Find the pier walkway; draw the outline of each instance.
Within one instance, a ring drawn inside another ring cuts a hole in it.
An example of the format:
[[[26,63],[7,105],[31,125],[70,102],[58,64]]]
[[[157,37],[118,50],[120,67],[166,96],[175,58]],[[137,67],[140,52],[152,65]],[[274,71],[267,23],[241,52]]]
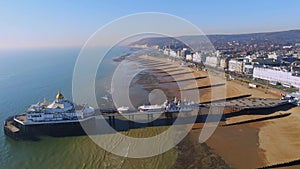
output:
[[[287,104],[288,102],[286,101],[275,99],[251,98],[241,98],[239,99],[226,101],[222,100],[217,101],[203,104],[199,103],[198,108],[199,110],[198,115],[202,114],[201,113],[201,109],[204,108],[231,108],[234,112],[234,110],[237,111],[251,109],[266,109],[276,107]],[[114,124],[115,118],[122,117],[124,117],[128,119],[133,121],[135,118],[135,116],[144,116],[148,118],[144,119],[150,122],[154,120],[153,116],[156,115],[165,115],[165,117],[171,119],[173,118],[173,114],[180,113],[178,112],[173,113],[161,111],[162,112],[140,112],[118,113],[116,109],[110,109],[108,110],[102,110],[98,111],[95,115],[96,119],[98,117],[108,117],[111,124]],[[197,104],[195,108],[196,110],[197,106]],[[186,112],[181,112],[184,113]]]
[[[84,118],[72,119],[68,120],[56,121],[29,122],[26,119],[25,115],[20,115],[14,116],[13,120],[24,125],[30,125],[60,123],[68,123],[79,122],[84,121],[95,118],[96,119],[104,119],[109,121],[110,125],[115,126],[115,122],[116,118],[120,120],[126,118],[125,120],[128,120],[128,122],[134,122],[135,119],[140,119],[138,120],[146,123],[150,123],[158,118],[167,120],[168,121],[173,121],[174,117],[180,112],[175,112],[155,111],[151,112],[151,111],[140,112],[136,111],[125,113],[120,113],[115,109],[97,109],[95,114]],[[215,108],[216,109],[231,108],[235,111],[245,110],[250,109],[263,109],[276,107],[282,105],[289,103],[281,100],[272,99],[252,98],[243,98],[239,99],[226,101],[222,100],[217,101],[213,101],[209,103],[200,103],[194,106],[194,110],[199,109],[196,116],[201,116],[201,109]],[[187,112],[181,112],[187,116],[185,117],[195,116],[195,113],[191,115],[191,113]],[[16,128],[10,128],[10,130],[16,130]]]

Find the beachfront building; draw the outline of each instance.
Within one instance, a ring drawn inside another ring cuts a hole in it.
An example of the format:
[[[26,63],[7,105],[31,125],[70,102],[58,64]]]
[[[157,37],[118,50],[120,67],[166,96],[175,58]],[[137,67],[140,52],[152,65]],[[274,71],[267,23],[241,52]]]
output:
[[[244,63],[243,68],[243,73],[250,74],[254,73],[253,72],[254,67],[250,62],[248,63]]]
[[[163,54],[168,55],[169,55],[169,49],[164,49],[163,52]]]
[[[181,55],[177,55],[177,52],[171,49],[166,48],[166,49],[163,50],[163,52],[164,54],[174,58],[179,58],[180,56]]]
[[[202,63],[200,62],[204,60],[202,58],[200,52],[195,52],[192,57],[194,59],[192,61],[196,63]]]
[[[187,54],[186,57],[186,61],[192,61],[193,59],[193,54]]]
[[[205,64],[211,67],[218,67],[220,64],[220,58],[219,58],[215,56],[210,56],[206,57],[206,59]]]
[[[224,57],[220,59],[220,67],[224,69],[228,69],[228,65],[230,60],[232,57]]]
[[[283,70],[277,67],[255,67],[253,70],[253,78],[257,78],[267,80],[271,82],[278,82],[287,87],[292,86],[298,88],[300,88],[300,77],[297,73],[283,69]]]
[[[230,59],[228,65],[228,70],[234,72],[241,72],[239,73],[243,72],[243,58],[232,58],[234,59]]]
[[[169,54],[170,57],[177,57],[177,55],[176,51],[170,49]]]
[[[189,54],[191,54],[191,50],[187,48],[182,48],[184,49],[180,50],[180,56],[184,59],[186,59],[186,56]]]
[[[228,67],[228,59],[226,58],[221,58],[220,61],[220,67],[224,69],[227,69]]]

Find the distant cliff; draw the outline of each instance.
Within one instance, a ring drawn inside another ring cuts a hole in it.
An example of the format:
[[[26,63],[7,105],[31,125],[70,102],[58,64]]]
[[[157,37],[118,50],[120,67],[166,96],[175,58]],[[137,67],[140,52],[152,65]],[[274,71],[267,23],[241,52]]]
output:
[[[216,46],[220,46],[228,44],[228,42],[236,41],[241,45],[265,44],[270,45],[268,44],[281,45],[293,45],[296,43],[300,43],[300,30],[289,30],[291,31],[272,32],[258,33],[242,34],[220,35],[207,35],[207,38]],[[134,46],[142,45],[145,46],[160,46],[158,47],[169,46],[175,48],[183,47],[185,46],[181,41],[187,42],[189,43],[193,43],[200,40],[206,38],[203,36],[181,36],[176,38],[164,37],[155,37],[145,38],[137,41],[129,45]]]

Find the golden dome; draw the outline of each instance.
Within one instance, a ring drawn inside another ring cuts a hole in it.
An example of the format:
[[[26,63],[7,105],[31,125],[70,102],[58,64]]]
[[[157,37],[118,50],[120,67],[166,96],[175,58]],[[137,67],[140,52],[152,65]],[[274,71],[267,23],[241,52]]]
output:
[[[64,99],[64,97],[60,92],[59,90],[58,93],[56,97],[56,99]]]

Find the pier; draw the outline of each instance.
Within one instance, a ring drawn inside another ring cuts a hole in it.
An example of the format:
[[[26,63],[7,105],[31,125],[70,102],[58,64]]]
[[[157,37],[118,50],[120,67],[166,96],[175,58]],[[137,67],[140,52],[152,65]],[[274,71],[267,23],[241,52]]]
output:
[[[211,108],[223,110],[223,108],[229,108],[234,113],[228,114],[215,114],[215,116],[221,117],[221,120],[225,120],[228,116],[237,116],[255,113],[258,110],[269,111],[274,108],[289,103],[285,101],[272,99],[250,98],[240,98],[226,101],[222,100],[214,101],[207,103],[201,103],[194,105],[194,110],[198,109],[198,112],[177,112],[155,111],[144,111],[142,112],[138,111],[125,113],[120,113],[115,109],[96,109],[94,114],[87,117],[75,119],[56,121],[52,121],[30,122],[26,121],[25,114],[10,117],[5,122],[4,130],[6,134],[14,138],[18,139],[18,133],[27,133],[27,127],[25,126],[42,127],[47,133],[54,134],[51,130],[47,129],[47,127],[55,128],[55,131],[68,130],[69,134],[75,127],[81,135],[85,133],[81,125],[84,123],[92,122],[93,125],[98,120],[104,120],[109,123],[109,125],[117,131],[122,131],[134,128],[140,128],[150,126],[161,126],[172,125],[177,118],[179,113],[183,114],[182,118],[195,118],[194,122],[199,123],[205,122],[208,115],[203,112]],[[277,115],[268,115],[259,119],[253,119],[246,121],[241,121],[226,125],[237,125],[257,121],[288,116],[290,114],[281,114]],[[70,126],[70,129],[66,129],[69,127],[61,127],[63,126]],[[207,122],[213,122],[212,120]],[[33,129],[34,132],[37,129]],[[78,133],[74,133],[76,136]]]
[[[269,109],[277,107],[283,105],[288,104],[288,102],[276,99],[251,98],[235,97],[231,99],[229,97],[228,101],[222,100],[213,101],[208,103],[208,102],[199,103],[194,109],[198,109],[197,118],[203,119],[200,121],[204,123],[207,116],[202,113],[202,109],[217,108],[226,108],[231,110],[232,112],[240,112],[244,110],[242,113],[246,114],[251,113],[251,110]],[[109,123],[112,127],[116,127],[116,119],[123,117],[127,119],[129,125],[133,126],[135,118],[139,116],[143,116],[144,117],[143,121],[149,122],[149,126],[153,125],[154,116],[160,116],[160,120],[164,121],[168,124],[172,124],[172,122],[180,112],[164,112],[165,111],[157,112],[140,112],[118,113],[117,109],[102,109],[95,113],[95,118],[107,118]],[[284,117],[286,114],[278,115],[280,117]],[[228,114],[228,116],[234,116],[234,113],[232,114]],[[247,97],[250,95],[246,95],[243,97]],[[237,116],[242,115],[237,113]],[[188,112],[181,112],[183,114]],[[277,117],[277,115],[273,116]],[[188,113],[187,116],[188,118]]]

